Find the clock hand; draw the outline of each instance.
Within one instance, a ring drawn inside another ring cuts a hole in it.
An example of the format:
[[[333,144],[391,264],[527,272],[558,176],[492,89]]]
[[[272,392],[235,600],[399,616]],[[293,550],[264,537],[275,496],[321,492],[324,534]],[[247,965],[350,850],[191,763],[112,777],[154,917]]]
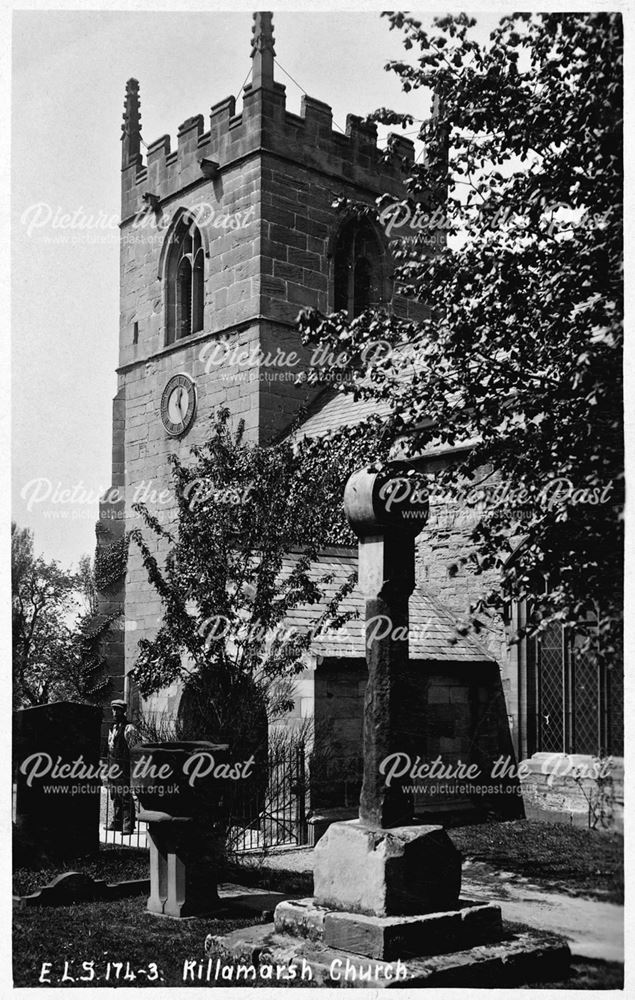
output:
[[[170,402],[170,408],[174,415],[175,423],[180,419],[180,390],[178,387],[172,394]]]

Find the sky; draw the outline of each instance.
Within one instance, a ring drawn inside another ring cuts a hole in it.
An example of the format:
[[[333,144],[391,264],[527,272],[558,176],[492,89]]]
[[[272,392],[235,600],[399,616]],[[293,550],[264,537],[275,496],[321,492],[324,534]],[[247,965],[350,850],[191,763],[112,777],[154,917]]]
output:
[[[110,484],[112,398],[116,390],[119,280],[118,221],[120,186],[120,140],[125,80],[134,75],[140,82],[143,139],[148,143],[169,132],[175,149],[178,124],[198,112],[208,117],[211,105],[240,90],[250,70],[251,12],[61,11],[13,12],[11,215],[12,219],[12,517],[34,531],[36,552],[70,566],[84,553],[93,553],[99,496]],[[301,91],[285,72],[310,95],[331,104],[336,124],[344,128],[347,112],[363,115],[382,105],[410,111],[420,118],[427,114],[430,100],[425,93],[402,95],[397,77],[383,69],[387,59],[404,57],[400,37],[376,11],[357,12],[275,12],[277,78],[287,86],[287,109],[299,112]],[[103,219],[104,225],[65,229],[64,216],[82,221]],[[492,13],[479,15],[479,34],[486,35],[499,18]]]

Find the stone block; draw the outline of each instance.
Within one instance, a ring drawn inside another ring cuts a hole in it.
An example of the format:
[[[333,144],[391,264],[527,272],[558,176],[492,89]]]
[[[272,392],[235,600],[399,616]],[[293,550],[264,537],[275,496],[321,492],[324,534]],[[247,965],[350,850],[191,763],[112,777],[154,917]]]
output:
[[[317,906],[312,898],[308,899],[292,900],[283,901],[276,906],[274,913],[274,924],[276,932],[314,940],[323,940],[325,918],[329,912],[326,908]]]
[[[287,295],[289,303],[295,303],[301,306],[315,307],[316,301],[316,296],[315,291],[305,288],[304,285],[300,285],[289,281],[287,284]]]
[[[448,686],[430,686],[428,693],[428,704],[446,704],[450,702],[450,692]]]
[[[450,702],[454,704],[461,703],[465,704],[469,702],[469,692],[467,687],[458,687],[450,689]]]
[[[260,925],[237,930],[223,936],[208,934],[205,940],[205,952],[209,961],[206,985],[221,985],[215,970],[226,964],[254,965],[254,975],[268,985],[272,982],[271,970],[279,964],[284,968],[294,967],[294,980],[288,985],[360,988],[365,989],[439,987],[496,988],[525,985],[539,981],[558,982],[567,978],[570,967],[570,953],[565,941],[560,937],[535,931],[506,932],[502,940],[436,956],[384,962],[329,947],[322,942],[309,943],[306,939],[277,933],[273,924]],[[245,985],[252,985],[252,980],[245,980]]]
[[[495,939],[502,929],[502,918],[500,906],[490,903],[475,903],[461,908],[460,912],[462,927],[460,934],[462,940],[472,945]]]
[[[274,278],[286,281],[301,282],[303,279],[303,274],[302,267],[294,263],[288,263],[285,261],[274,261]]]
[[[458,941],[461,924],[460,915],[455,912],[408,917],[371,917],[360,914],[329,912],[324,920],[324,941],[327,946],[381,960],[436,953],[451,949]]]
[[[325,274],[310,271],[305,273],[304,282],[307,287],[320,291],[326,292],[328,288],[328,280]]]
[[[288,252],[288,258],[289,262],[297,266],[308,270],[319,271],[321,264],[320,258],[317,254],[306,251],[301,251],[290,246]]]
[[[486,904],[465,906],[457,910],[411,916],[373,917],[357,914],[330,912],[325,916],[323,940],[327,946],[382,960],[441,954],[493,940],[500,936],[502,925],[500,907]]]
[[[354,821],[333,823],[315,848],[314,884],[316,904],[333,909],[377,916],[417,914],[455,908],[459,897],[461,881],[461,856],[441,826],[405,826],[388,829],[373,829]]]
[[[395,917],[375,917],[329,910],[316,904],[313,899],[282,901],[274,910],[274,926],[277,933],[323,942],[327,946],[371,958],[383,960],[438,954],[497,940],[502,932],[501,908],[493,904],[462,902],[459,910],[447,912]]]

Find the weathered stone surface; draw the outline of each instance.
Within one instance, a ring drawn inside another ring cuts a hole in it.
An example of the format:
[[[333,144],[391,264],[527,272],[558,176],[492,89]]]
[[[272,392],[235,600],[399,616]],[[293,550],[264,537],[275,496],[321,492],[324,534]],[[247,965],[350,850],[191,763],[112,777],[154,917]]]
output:
[[[277,932],[320,941],[323,937],[325,918],[329,912],[326,908],[316,905],[313,898],[297,900],[289,900],[281,903],[276,907],[274,915],[274,925]]]
[[[326,945],[372,958],[387,960],[417,956],[441,954],[481,943],[485,940],[494,941],[500,936],[502,927],[500,907],[485,904],[460,910],[411,916],[383,917],[371,917],[361,914],[329,912],[325,918],[323,940]],[[463,919],[468,912],[474,916],[478,913],[479,919],[471,921]]]
[[[168,817],[164,814],[141,811],[140,819],[148,819],[148,834],[150,853],[150,894],[147,904],[147,911],[155,915],[182,918],[207,913],[218,908],[217,875],[218,847],[211,838],[207,838],[196,823],[186,818]],[[157,821],[149,817],[163,817]]]
[[[508,934],[500,941],[429,958],[416,958],[383,962],[328,947],[323,944],[276,933],[273,924],[235,930],[226,936],[207,935],[204,949],[209,959],[207,984],[221,983],[214,977],[220,968],[238,970],[253,965],[253,979],[242,979],[245,986],[264,979],[260,974],[263,967],[284,966],[287,972],[292,969],[294,984],[333,987],[387,988],[422,987],[501,987],[527,984],[535,982],[565,980],[569,973],[570,951],[562,938],[534,931]],[[268,977],[270,985],[277,984]]]
[[[104,880],[94,879],[90,876],[80,872],[65,872],[55,877],[52,881],[35,892],[21,897],[14,897],[14,903],[20,907],[68,905],[77,902],[120,899],[149,892],[150,880],[142,878],[114,883],[108,883]]]
[[[315,848],[314,887],[316,904],[337,910],[379,916],[422,913],[456,908],[461,886],[461,857],[443,828],[438,826],[398,827],[388,830],[370,829],[357,820],[332,824]]]
[[[501,907],[495,904],[478,904],[462,908],[460,912],[462,925],[461,936],[465,942],[478,943],[488,939],[493,930],[500,930],[502,925]]]
[[[279,904],[274,913],[275,932],[322,942],[328,946],[382,960],[443,953],[498,939],[502,933],[501,911],[498,905],[461,900],[459,910],[410,916],[376,917],[330,910],[315,904],[314,898],[289,900]]]
[[[382,772],[382,762],[394,753],[414,751],[418,724],[412,713],[412,704],[407,683],[409,656],[408,632],[409,598],[414,588],[415,574],[414,538],[418,528],[385,528],[375,516],[369,494],[376,476],[363,470],[350,477],[345,490],[344,506],[351,528],[359,536],[358,573],[359,587],[366,599],[366,622],[385,620],[391,622],[391,631],[366,643],[368,678],[364,701],[363,732],[363,776],[359,814],[360,820],[368,825],[383,828],[402,826],[411,822],[414,814],[413,797],[404,788],[401,779],[388,784]]]
[[[623,830],[624,810],[624,758],[610,757],[610,764],[606,760],[603,775],[605,779],[600,785],[594,776],[594,764],[592,755],[537,752],[521,763],[521,781],[526,817],[540,821],[559,822],[585,827],[595,822],[597,829]]]

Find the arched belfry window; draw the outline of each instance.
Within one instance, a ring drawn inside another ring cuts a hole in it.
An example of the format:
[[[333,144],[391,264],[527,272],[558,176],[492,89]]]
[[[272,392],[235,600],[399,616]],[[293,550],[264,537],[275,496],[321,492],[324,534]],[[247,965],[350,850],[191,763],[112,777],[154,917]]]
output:
[[[204,250],[199,230],[193,222],[183,218],[172,235],[167,265],[166,316],[167,344],[172,343],[177,340],[203,330],[204,302]]]
[[[368,308],[381,302],[382,298],[382,248],[373,228],[368,222],[351,220],[342,227],[336,242],[334,252],[334,310],[346,310],[352,319]]]

